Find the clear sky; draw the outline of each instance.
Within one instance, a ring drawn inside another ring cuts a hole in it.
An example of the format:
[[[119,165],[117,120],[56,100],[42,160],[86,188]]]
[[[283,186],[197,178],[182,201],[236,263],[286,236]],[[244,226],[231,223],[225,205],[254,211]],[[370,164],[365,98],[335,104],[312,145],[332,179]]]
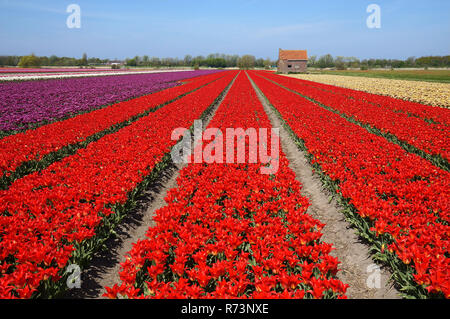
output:
[[[183,57],[186,53],[195,56],[218,52],[229,54],[252,54],[259,57],[276,59],[279,49],[307,49],[309,55],[321,55],[329,53],[335,56],[354,56],[360,58],[406,58],[410,56],[439,55],[450,55],[450,0],[297,0],[293,1],[281,0],[274,1],[256,0],[157,0],[136,1],[88,0],[0,0],[0,55],[22,55],[29,54],[80,57],[84,51],[90,56],[112,59],[146,55],[164,57]],[[73,3],[81,7],[81,29],[69,29],[65,23],[69,15],[66,11],[67,6]],[[366,19],[371,14],[366,12],[367,6],[373,3],[381,7],[381,29],[367,28]]]

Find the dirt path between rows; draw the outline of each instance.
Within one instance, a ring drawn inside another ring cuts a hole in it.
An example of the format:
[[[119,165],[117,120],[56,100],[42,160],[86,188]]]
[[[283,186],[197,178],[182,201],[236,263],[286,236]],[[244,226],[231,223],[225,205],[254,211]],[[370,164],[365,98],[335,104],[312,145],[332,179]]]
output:
[[[330,195],[323,187],[320,179],[312,174],[312,168],[304,154],[296,145],[287,130],[283,126],[280,120],[249,76],[249,78],[274,128],[279,128],[281,147],[290,163],[290,168],[296,173],[296,179],[302,183],[302,195],[309,198],[311,205],[306,212],[326,225],[322,230],[322,241],[332,244],[335,249],[331,254],[341,262],[339,266],[340,270],[337,276],[342,282],[349,285],[347,293],[348,298],[367,299],[386,299],[399,298],[399,294],[389,281],[391,274],[385,269],[381,268],[379,272],[380,276],[379,289],[374,276],[378,271],[373,268],[375,264],[371,257],[367,246],[361,242],[355,232],[348,223],[335,200],[329,200]],[[368,279],[371,284],[373,288],[369,288],[367,283]]]
[[[138,201],[137,208],[129,212],[116,230],[117,236],[110,238],[106,244],[107,249],[97,252],[87,268],[82,271],[81,276],[81,289],[74,289],[66,291],[65,298],[80,298],[84,299],[105,298],[102,296],[106,291],[104,287],[110,287],[121,282],[119,277],[120,263],[124,262],[127,253],[132,249],[132,245],[141,239],[145,239],[147,230],[154,225],[153,217],[156,210],[166,205],[165,198],[169,190],[177,186],[177,180],[180,170],[184,168],[187,164],[186,163],[176,164],[171,162],[168,168],[164,169],[162,173],[150,187],[145,192]],[[217,101],[209,115],[203,119],[203,128],[205,128],[225,98],[237,77],[237,75],[227,88],[221,98]]]
[[[345,283],[350,285],[346,295],[350,298],[398,298],[398,292],[387,282],[390,275],[386,270],[381,269],[381,288],[368,288],[366,281],[370,274],[366,271],[374,263],[369,254],[368,247],[360,242],[354,231],[345,220],[335,201],[329,202],[329,195],[323,188],[320,179],[312,174],[312,169],[304,155],[297,147],[277,116],[257,89],[258,95],[273,126],[280,129],[281,146],[288,159],[297,179],[302,183],[302,194],[310,199],[311,204],[308,213],[326,225],[323,230],[323,241],[330,243],[336,248],[331,254],[341,261],[338,278]],[[180,170],[187,164],[176,164],[172,163],[143,195],[139,199],[137,208],[129,212],[116,231],[117,236],[109,239],[106,244],[108,248],[96,254],[88,267],[81,274],[82,285],[80,289],[67,290],[65,298],[102,298],[106,286],[110,287],[120,282],[119,274],[120,268],[120,263],[124,261],[126,255],[132,248],[132,244],[145,237],[146,230],[154,225],[153,218],[155,211],[166,204],[164,199],[169,189],[177,186],[176,182]],[[229,86],[210,114],[203,122],[205,127],[213,117],[231,87]]]

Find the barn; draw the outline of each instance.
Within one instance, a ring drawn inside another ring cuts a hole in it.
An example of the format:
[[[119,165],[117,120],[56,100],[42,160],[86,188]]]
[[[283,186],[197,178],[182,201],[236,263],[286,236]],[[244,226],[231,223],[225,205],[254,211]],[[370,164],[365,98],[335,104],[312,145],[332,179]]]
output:
[[[278,73],[300,72],[306,72],[307,64],[308,59],[306,50],[282,50],[280,47],[279,51],[279,55],[277,69]]]

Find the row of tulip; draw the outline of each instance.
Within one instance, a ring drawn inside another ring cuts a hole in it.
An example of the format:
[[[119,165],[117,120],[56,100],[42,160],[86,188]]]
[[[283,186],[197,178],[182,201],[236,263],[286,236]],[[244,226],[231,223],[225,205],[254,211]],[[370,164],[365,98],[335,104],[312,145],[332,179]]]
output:
[[[268,73],[262,75],[264,76],[288,88],[329,107],[364,124],[368,125],[379,130],[383,133],[388,133],[393,135],[401,141],[405,142],[431,155],[440,155],[447,163],[450,158],[450,137],[448,133],[448,127],[446,124],[432,123],[427,122],[420,118],[412,117],[405,113],[396,111],[389,107],[383,107],[377,104],[368,102],[364,92],[360,93],[361,98],[351,98],[338,92],[345,89],[336,88],[321,89],[319,84],[315,85],[311,85],[305,81]],[[438,108],[428,106],[429,112],[432,115],[434,110]],[[450,114],[450,110],[444,109],[440,113],[446,111],[449,119]],[[398,105],[403,105],[407,103],[413,104],[412,102],[402,101]],[[414,110],[413,105],[410,110]],[[442,120],[446,117],[440,117]]]
[[[299,79],[303,84],[308,85],[338,94],[364,102],[369,102],[382,108],[416,117],[431,123],[441,123],[450,126],[450,110],[447,108],[436,107],[428,105],[383,95],[365,92],[357,89],[353,89],[342,87],[337,84],[333,85],[313,81],[314,76],[310,76],[312,80],[303,79]],[[445,92],[438,91],[434,91],[431,94],[437,98],[441,98],[440,94],[445,94]],[[410,85],[416,84],[413,82],[409,81]],[[353,80],[357,81],[361,79],[352,78]],[[365,81],[368,79],[365,78],[360,80]],[[382,79],[379,81],[383,81],[387,79]]]
[[[251,77],[277,111],[294,137],[298,145],[308,153],[311,161],[323,178],[327,186],[338,194],[346,208],[347,215],[359,229],[363,237],[373,243],[377,258],[386,262],[392,267],[395,280],[404,293],[418,297],[443,296],[450,298],[450,262],[448,256],[449,247],[450,195],[450,173],[434,166],[419,156],[407,152],[397,145],[358,126],[306,99],[262,77],[256,72],[252,72]],[[329,105],[333,105],[333,100],[324,102]]]
[[[119,129],[123,122],[129,122],[147,114],[172,101],[200,87],[225,75],[227,72],[222,72],[192,78],[189,83],[164,90],[145,96],[114,104],[110,106],[87,113],[81,114],[65,120],[56,122],[23,132],[7,136],[0,140],[0,177],[3,176],[5,186],[15,180],[37,169],[42,169],[41,165],[35,162],[42,160],[45,155],[49,159],[43,162],[51,164],[56,156],[55,152],[63,153],[60,157],[69,154],[84,145],[86,141],[94,139],[94,135],[100,135],[114,126],[113,132]],[[13,172],[20,166],[19,172]]]
[[[67,72],[92,72],[90,71],[99,72],[105,72],[118,71],[111,69],[93,68],[87,69],[89,68],[19,68],[7,67],[9,68],[0,67],[0,74],[17,73],[44,73]]]
[[[261,167],[267,164],[260,158],[258,163],[191,163],[181,171],[177,181],[178,187],[170,190],[166,198],[167,205],[156,211],[154,219],[156,225],[148,230],[146,239],[138,241],[128,255],[120,273],[121,283],[107,289],[105,296],[112,298],[344,298],[347,286],[336,278],[338,260],[330,255],[331,245],[320,241],[322,224],[306,213],[309,206],[309,200],[300,194],[301,184],[297,181],[283,152],[279,156],[279,170],[271,175],[260,174]],[[208,128],[219,128],[222,132],[227,128],[271,128],[270,122],[246,74],[242,71],[210,123]]]
[[[401,105],[403,101],[408,101],[415,102],[414,110],[415,116],[422,114],[424,118],[428,118],[425,112],[420,111],[420,105],[425,106],[425,110],[431,106],[445,108],[450,108],[450,88],[447,83],[440,82],[418,81],[405,80],[382,78],[375,78],[363,76],[353,76],[322,74],[295,74],[289,76],[306,80],[323,83],[330,85],[347,88],[360,91],[368,92],[372,94],[386,96],[394,99],[390,101],[401,100],[397,103],[393,101],[393,105]],[[440,122],[440,118],[436,117],[437,121]],[[439,108],[434,111],[439,112]],[[403,109],[406,111],[409,107]]]
[[[236,72],[230,72],[220,79],[203,87],[189,95],[175,101],[147,116],[143,117],[113,134],[109,134],[81,149],[75,154],[52,164],[42,171],[33,173],[15,181],[8,190],[0,191],[0,298],[26,298],[44,295],[56,285],[63,290],[64,269],[70,263],[82,264],[91,258],[94,252],[111,232],[111,221],[120,222],[115,216],[132,201],[139,187],[167,156],[171,148],[177,142],[171,140],[171,132],[178,127],[188,127],[214,104],[236,74]]]
[[[0,132],[3,131],[3,135],[10,131],[15,131],[25,129],[84,112],[92,110],[99,107],[133,98],[178,85],[181,80],[192,77],[217,72],[219,70],[198,70],[190,71],[123,75],[111,75],[99,77],[58,79],[4,83],[0,83]]]

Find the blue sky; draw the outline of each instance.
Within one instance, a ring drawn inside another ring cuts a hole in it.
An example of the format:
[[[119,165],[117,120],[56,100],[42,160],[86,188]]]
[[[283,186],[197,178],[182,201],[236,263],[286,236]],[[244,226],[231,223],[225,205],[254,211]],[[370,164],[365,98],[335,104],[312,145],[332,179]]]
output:
[[[0,55],[14,54],[21,55],[27,54],[69,56],[80,57],[84,51],[90,56],[105,58],[121,58],[143,55],[166,57],[182,57],[186,54],[205,55],[218,52],[229,54],[252,54],[258,57],[276,58],[280,47],[284,49],[307,49],[309,55],[321,55],[329,53],[335,56],[355,56],[359,58],[406,58],[410,56],[437,55],[450,55],[450,1],[446,0],[382,0],[347,0],[343,1],[327,0],[266,1],[262,0],[161,0],[157,1],[53,0],[0,0]],[[81,29],[69,29],[66,25],[66,7],[73,2],[81,7]],[[381,7],[381,29],[369,29],[366,25],[367,14],[366,9],[373,2]]]

